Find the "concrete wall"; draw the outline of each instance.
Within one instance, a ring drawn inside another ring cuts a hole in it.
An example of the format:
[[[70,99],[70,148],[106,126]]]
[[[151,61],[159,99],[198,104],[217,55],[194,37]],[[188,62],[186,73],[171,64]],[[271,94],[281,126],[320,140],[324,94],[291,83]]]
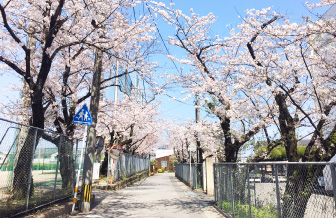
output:
[[[206,176],[206,186],[207,194],[210,195],[214,195],[214,183],[213,166],[213,159],[211,158],[207,158],[205,162]]]
[[[207,179],[206,174],[206,165],[204,161],[202,165],[203,171],[203,191],[206,192],[207,192],[207,180],[206,177]]]

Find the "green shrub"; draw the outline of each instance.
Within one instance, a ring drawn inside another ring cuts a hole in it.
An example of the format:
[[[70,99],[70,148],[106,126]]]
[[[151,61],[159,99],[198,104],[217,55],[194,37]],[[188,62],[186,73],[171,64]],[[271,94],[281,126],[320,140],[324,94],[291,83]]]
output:
[[[270,153],[271,160],[272,159],[278,160],[282,160],[286,159],[286,152],[285,147],[281,146],[277,146],[279,147],[275,147]]]
[[[224,211],[229,212],[232,210],[231,203],[226,201],[223,201],[222,203],[222,207]]]
[[[297,149],[297,154],[301,157],[303,157],[306,149],[306,146],[298,146]]]
[[[286,151],[284,146],[279,146],[272,149],[272,151],[270,153],[270,159],[273,160],[280,160],[280,161],[288,159],[287,158]],[[267,146],[262,146],[258,148],[255,153],[256,156],[259,156],[267,151]],[[297,149],[297,154],[301,157],[303,156],[306,149],[306,146],[298,146]]]
[[[164,171],[162,169],[158,169],[157,171],[158,173],[162,173]]]

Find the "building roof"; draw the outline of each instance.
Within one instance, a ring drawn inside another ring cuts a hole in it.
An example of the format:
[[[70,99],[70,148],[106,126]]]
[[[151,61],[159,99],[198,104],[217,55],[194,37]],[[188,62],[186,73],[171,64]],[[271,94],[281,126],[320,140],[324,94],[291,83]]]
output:
[[[169,156],[173,154],[174,154],[174,150],[172,149],[160,149],[156,150],[156,158],[164,157],[165,156]]]
[[[336,18],[336,4],[333,5],[323,14],[321,18],[326,19]]]

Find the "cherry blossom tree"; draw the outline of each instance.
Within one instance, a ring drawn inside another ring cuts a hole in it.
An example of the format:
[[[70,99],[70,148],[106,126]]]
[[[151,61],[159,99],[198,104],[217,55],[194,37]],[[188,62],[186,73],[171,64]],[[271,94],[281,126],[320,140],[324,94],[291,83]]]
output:
[[[144,17],[133,22],[130,21],[130,15],[124,11],[120,11],[121,7],[126,10],[137,5],[129,1],[102,3],[95,5],[95,2],[85,1],[80,1],[66,6],[72,8],[59,8],[66,11],[59,19],[64,19],[64,24],[57,34],[51,35],[56,39],[51,49],[55,49],[52,54],[53,68],[50,67],[48,73],[50,78],[44,77],[43,86],[40,92],[44,91],[42,101],[45,107],[42,111],[46,112],[50,107],[55,105],[55,99],[62,98],[66,98],[73,94],[79,93],[84,89],[83,84],[86,85],[86,89],[89,90],[90,76],[93,66],[93,49],[98,48],[103,49],[106,54],[105,59],[106,66],[113,65],[114,57],[120,61],[120,67],[127,66],[128,74],[135,70],[143,76],[147,74],[152,74],[152,66],[148,62],[144,61],[147,57],[150,46],[143,46],[147,43],[152,43],[154,38],[148,35],[153,30],[148,22],[148,18]],[[20,18],[21,13],[16,8],[15,1],[9,1],[9,2],[3,10],[6,16],[5,9],[11,14],[13,9],[15,12],[13,18],[9,17],[6,20],[14,22],[12,29],[16,31],[22,31],[21,35],[25,38],[31,39],[29,46],[34,56],[30,57],[33,62],[30,67],[36,72],[32,76],[32,80],[38,77],[39,67],[41,60],[38,48],[44,45],[42,33],[37,31],[31,33],[21,25],[15,23],[25,22],[31,26],[42,29],[42,24],[35,20],[44,20],[33,16],[49,16],[44,13],[44,8],[36,3],[27,3],[27,7],[36,7],[41,14],[27,10],[28,15]],[[19,45],[11,47],[16,51],[4,51],[8,48],[4,46],[2,55],[2,70],[13,71],[8,62],[16,56],[9,54],[18,54],[21,49]],[[5,45],[8,40],[11,40],[10,34],[4,34],[1,39]],[[114,77],[107,77],[102,82],[106,83],[114,79]],[[87,97],[91,94],[85,90],[85,96],[76,96],[75,98]],[[31,123],[33,126],[44,127],[44,123],[39,125],[35,125],[32,119]],[[60,113],[55,109],[47,115]],[[17,65],[23,61],[16,60],[12,62]],[[61,89],[65,89],[62,97],[58,93],[62,93]],[[78,16],[82,13],[87,13],[86,16]],[[112,69],[107,67],[105,74]],[[79,91],[73,87],[82,87]],[[48,122],[55,122],[52,118]],[[19,18],[24,21],[15,21]],[[25,9],[25,4],[20,6]],[[20,15],[14,16],[16,12]],[[29,21],[29,16],[33,17]],[[39,112],[39,116],[44,115]],[[52,5],[53,8],[58,5]],[[4,30],[8,27],[5,25]],[[74,78],[69,81],[70,77]],[[63,76],[60,72],[64,72]],[[34,117],[33,113],[30,117]],[[46,118],[38,118],[41,120]]]
[[[75,103],[78,99],[72,93],[79,93],[75,83],[72,88],[67,83],[64,88],[59,82],[61,78],[59,72],[64,71],[63,85],[68,80],[67,76],[71,74],[75,78],[70,82],[81,81],[86,77],[78,78],[78,60],[84,60],[81,58],[75,60],[81,53],[96,48],[104,51],[111,56],[126,57],[121,55],[131,48],[135,50],[142,47],[133,42],[134,38],[139,42],[146,42],[152,39],[148,34],[152,32],[151,24],[147,23],[146,17],[134,22],[129,21],[125,9],[134,7],[137,3],[132,1],[107,1],[103,2],[89,1],[22,1],[11,0],[3,2],[0,6],[2,20],[0,42],[1,42],[0,57],[1,69],[5,71],[14,72],[22,77],[27,85],[27,91],[25,95],[30,101],[31,115],[30,124],[36,127],[45,128],[45,115],[55,118],[52,122],[59,128],[59,106],[63,103],[63,112],[66,112],[67,99],[72,99]],[[26,164],[19,158],[15,172],[15,181],[21,181],[28,178]],[[31,153],[32,149],[28,142],[23,145],[20,153]],[[18,196],[22,196],[27,192],[14,183],[14,189]],[[71,115],[64,113],[64,120],[72,122]],[[58,93],[62,93],[61,103],[57,103]],[[130,67],[135,65],[137,61],[131,58]],[[74,112],[75,104],[71,104],[70,111]],[[51,91],[63,90],[55,93]],[[32,131],[27,133],[32,136]],[[90,67],[88,66],[87,73]]]
[[[128,153],[141,155],[149,153],[159,137],[161,129],[163,125],[159,118],[160,113],[158,110],[159,103],[154,103],[150,102],[144,103],[138,103],[137,99],[125,97],[125,98],[115,103],[105,98],[100,110],[98,129],[101,133],[101,135],[105,136],[110,145],[117,144],[121,145],[124,151]]]
[[[131,97],[125,95],[124,98],[116,103],[108,99],[104,99],[100,107],[100,108],[97,126],[97,130],[101,136],[105,137],[107,151],[106,152],[101,172],[106,174],[107,161],[108,155],[108,148],[116,144],[121,145],[125,153],[146,157],[151,151],[153,147],[160,140],[162,129],[165,125],[165,121],[159,117],[160,113],[158,109],[159,102],[148,102],[140,103],[135,96]]]
[[[269,10],[259,11],[247,10],[248,15],[243,24],[239,27],[241,31],[237,34],[237,38],[244,39],[247,45],[246,52],[251,56],[248,69],[252,69],[251,73],[256,72],[258,73],[250,79],[264,78],[259,82],[274,100],[277,106],[272,112],[277,118],[276,124],[286,149],[288,161],[300,161],[297,151],[298,141],[296,134],[303,129],[308,127],[310,141],[305,151],[302,161],[327,161],[335,155],[335,94],[334,37],[335,19],[328,20],[322,19],[315,21],[304,19],[301,24],[291,23],[284,16],[269,12]],[[304,217],[304,211],[296,207],[305,208],[311,195],[311,191],[306,192],[306,181],[316,181],[322,171],[322,167],[312,167],[315,169],[307,169],[307,167],[297,167],[289,166],[288,171],[288,177],[284,199],[284,216],[294,215],[298,217]],[[295,204],[291,197],[294,191],[296,198]],[[250,40],[245,39],[250,36]]]
[[[195,71],[188,73],[182,72],[178,75],[168,75],[169,79],[181,83],[194,93],[199,92],[203,93],[205,102],[212,112],[220,118],[223,130],[228,127],[233,130],[231,134],[238,134],[246,125],[242,122],[238,130],[229,126],[248,119],[251,129],[247,135],[235,136],[236,141],[247,142],[241,139],[248,139],[262,128],[267,126],[272,119],[277,126],[286,145],[289,160],[298,161],[295,148],[297,142],[295,133],[296,129],[309,126],[317,131],[313,139],[318,137],[324,125],[318,125],[318,122],[329,116],[333,105],[333,81],[332,38],[333,21],[320,20],[313,23],[310,19],[304,19],[302,24],[292,23],[283,15],[272,12],[268,9],[258,10],[246,10],[247,15],[237,27],[238,31],[230,30],[230,37],[223,38],[209,36],[209,30],[215,18],[212,14],[200,17],[191,11],[191,16],[184,15],[181,11],[170,8],[161,3],[156,3],[156,11],[177,29],[175,36],[170,38],[170,44],[180,47],[186,51],[186,59],[180,60],[170,57],[176,61],[193,66]],[[225,143],[230,143],[229,137],[225,135]],[[332,119],[327,122],[332,123]]]
[[[289,161],[300,161],[297,151],[297,132],[307,132],[306,138],[311,138],[301,161],[327,161],[336,154],[335,143],[335,92],[334,39],[335,19],[314,21],[309,18],[304,18],[301,23],[292,23],[283,15],[271,11],[271,8],[260,10],[247,10],[241,24],[235,29],[230,29],[230,38],[211,37],[209,30],[214,20],[212,13],[201,18],[191,11],[191,16],[184,15],[181,11],[170,8],[161,3],[155,3],[157,12],[176,28],[176,35],[170,38],[170,43],[185,50],[187,55],[185,61],[170,57],[176,61],[193,66],[195,71],[188,73],[182,72],[178,75],[169,75],[170,79],[180,82],[193,93],[205,93],[212,100],[206,102],[212,113],[216,114],[221,121],[225,142],[226,155],[237,150],[254,135],[262,129],[267,133],[267,127],[273,122],[280,134],[280,139],[271,142],[272,146],[284,144]],[[304,211],[297,208],[305,208],[312,192],[306,192],[307,181],[316,182],[323,168],[289,167],[284,202],[284,217],[295,214],[295,217],[303,217]],[[333,1],[322,1],[318,6],[334,3]],[[296,198],[295,203],[291,197],[294,191]],[[244,134],[244,127],[251,129]],[[235,161],[234,157],[226,160]]]
[[[180,59],[170,56],[170,58],[180,63],[192,66],[192,72],[186,72],[182,71],[177,75],[168,75],[167,77],[174,83],[180,83],[184,87],[194,96],[197,92],[203,100],[203,105],[210,109],[210,112],[218,117],[223,133],[224,141],[225,161],[235,162],[240,148],[271,121],[271,115],[268,111],[263,93],[260,87],[251,85],[244,75],[240,73],[236,57],[241,45],[232,38],[220,38],[219,36],[211,37],[209,31],[212,25],[215,21],[215,16],[211,13],[206,16],[200,17],[191,10],[191,15],[187,16],[180,11],[173,9],[173,3],[170,8],[161,3],[155,3],[153,9],[158,13],[171,25],[176,29],[175,35],[169,38],[169,43],[183,49],[186,55],[184,59]]]
[[[174,149],[174,152],[178,161],[181,163],[189,162],[189,158],[190,153],[188,149],[191,144],[195,144],[196,146],[196,141],[200,141],[201,148],[203,151],[203,159],[206,159],[208,157],[220,157],[221,149],[221,145],[220,147],[222,137],[219,125],[208,121],[201,121],[197,123],[189,121],[182,125],[172,125],[167,125],[166,129],[168,136],[169,146]],[[193,154],[192,158],[196,163],[196,154]]]
[[[309,8],[319,7],[326,6],[330,6],[336,3],[336,1],[334,0],[322,0],[318,3],[312,4],[309,3],[309,1],[307,1],[307,6],[311,7]]]

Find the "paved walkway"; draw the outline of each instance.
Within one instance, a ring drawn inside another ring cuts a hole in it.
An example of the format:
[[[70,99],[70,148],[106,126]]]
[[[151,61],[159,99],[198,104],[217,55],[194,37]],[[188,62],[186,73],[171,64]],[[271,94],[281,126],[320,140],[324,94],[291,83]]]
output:
[[[156,174],[155,176],[149,177],[134,185],[125,189],[117,191],[105,191],[95,190],[93,191],[96,196],[95,204],[89,214],[79,214],[75,217],[99,218],[102,217],[126,218],[222,218],[223,216],[219,213],[212,206],[213,197],[206,196],[205,194],[195,191],[193,191],[177,179],[175,177],[173,173],[165,173],[161,174]]]

